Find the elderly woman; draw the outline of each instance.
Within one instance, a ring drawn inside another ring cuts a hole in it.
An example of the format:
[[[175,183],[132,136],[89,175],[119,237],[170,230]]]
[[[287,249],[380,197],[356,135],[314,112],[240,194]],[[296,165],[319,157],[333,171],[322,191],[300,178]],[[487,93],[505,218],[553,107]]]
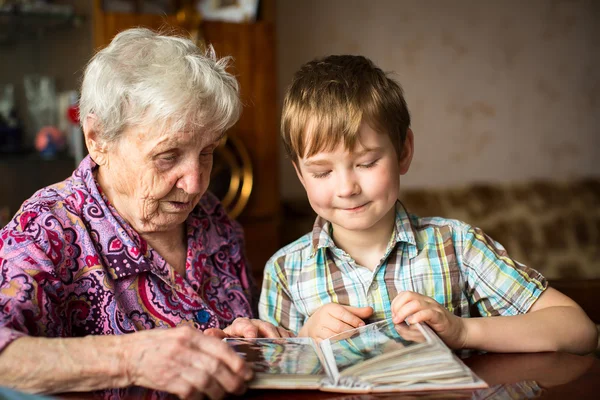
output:
[[[245,363],[219,339],[225,335],[278,337],[290,335],[268,324],[252,319],[249,279],[240,229],[227,215],[215,197],[207,192],[213,155],[225,131],[239,118],[240,104],[236,79],[226,72],[227,60],[216,60],[214,55],[205,55],[188,39],[160,35],[145,29],[133,29],[118,34],[109,46],[95,55],[87,67],[81,90],[81,120],[89,154],[67,180],[40,190],[24,203],[12,221],[0,233],[0,384],[31,392],[85,391],[134,385],[166,391],[185,397],[201,393],[213,398],[241,391],[252,374]]]

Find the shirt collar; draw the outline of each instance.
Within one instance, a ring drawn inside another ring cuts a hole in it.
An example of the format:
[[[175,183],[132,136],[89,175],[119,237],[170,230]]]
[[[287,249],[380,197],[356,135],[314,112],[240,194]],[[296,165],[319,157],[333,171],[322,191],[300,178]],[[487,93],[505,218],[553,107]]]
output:
[[[397,199],[395,206],[395,225],[391,240],[395,243],[406,243],[410,259],[416,256],[418,252],[415,235],[414,227],[411,218],[403,204]],[[330,248],[333,250],[337,249],[332,237],[332,226],[330,222],[318,216],[315,221],[312,232],[312,250],[309,256],[310,259],[315,256],[319,249],[324,248]]]
[[[412,258],[418,254],[418,249],[413,221],[414,216],[410,215],[404,205],[397,199],[396,206],[396,214],[394,235],[396,239],[396,243],[402,242],[407,244],[409,258]]]
[[[88,197],[81,207],[81,215],[91,233],[91,237],[108,272],[114,280],[131,275],[151,270],[151,263],[146,259],[147,247],[146,243],[116,211],[99,189],[94,176],[97,165],[88,154],[82,161],[73,174],[73,187],[75,192],[79,191],[83,194],[82,198]]]

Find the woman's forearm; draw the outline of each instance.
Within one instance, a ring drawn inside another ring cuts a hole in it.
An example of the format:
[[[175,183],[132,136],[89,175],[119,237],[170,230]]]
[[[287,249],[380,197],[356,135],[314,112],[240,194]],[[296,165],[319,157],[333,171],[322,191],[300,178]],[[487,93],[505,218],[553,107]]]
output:
[[[32,393],[54,393],[74,391],[89,391],[108,388],[124,387],[130,384],[121,352],[122,341],[126,340],[126,336],[90,336],[82,338],[41,338],[28,336],[17,339],[6,347],[0,354],[0,386],[6,386]]]
[[[546,308],[521,315],[506,317],[493,317],[469,318],[464,320],[467,331],[467,338],[464,347],[496,352],[525,352],[562,351],[579,354],[591,353],[597,347],[598,335],[597,329],[581,308],[570,306],[556,306]]]

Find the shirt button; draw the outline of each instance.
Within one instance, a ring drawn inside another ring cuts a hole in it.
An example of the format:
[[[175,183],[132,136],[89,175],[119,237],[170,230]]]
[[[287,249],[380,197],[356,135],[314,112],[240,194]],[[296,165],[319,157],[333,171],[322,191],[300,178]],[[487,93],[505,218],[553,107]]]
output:
[[[211,316],[209,312],[205,310],[201,310],[197,312],[195,318],[198,323],[203,324],[207,323],[210,320]]]

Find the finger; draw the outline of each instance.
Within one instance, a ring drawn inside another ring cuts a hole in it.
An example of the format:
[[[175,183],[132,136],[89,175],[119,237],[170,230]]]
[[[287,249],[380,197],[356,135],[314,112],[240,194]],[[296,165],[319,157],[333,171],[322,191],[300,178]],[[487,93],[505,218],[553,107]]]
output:
[[[397,332],[402,335],[422,334],[421,333],[421,332],[416,326],[412,325],[408,325],[404,323],[399,323],[401,324],[395,324],[394,327]]]
[[[204,392],[211,400],[220,400],[224,398],[226,394],[226,393],[230,393],[241,394],[245,391],[240,391],[239,389],[234,392],[227,392],[219,385],[219,383],[213,380],[209,384],[206,388]]]
[[[188,379],[185,379],[182,372],[178,378],[171,380],[165,388],[162,388],[159,390],[174,394],[181,399],[185,399],[192,398],[197,391],[197,390]]]
[[[363,307],[359,307],[349,306],[343,305],[342,307],[354,315],[360,318],[367,318],[373,314],[373,308],[369,306]]]
[[[175,368],[179,369],[166,382],[164,386],[158,388],[154,388],[151,384],[147,386],[150,387],[176,395],[179,399],[204,399],[203,391],[198,388],[204,385],[208,378],[205,372],[203,372],[199,375],[193,372],[194,368],[185,361],[181,361],[184,362]]]
[[[392,302],[391,308],[393,313],[401,308],[407,303],[415,299],[418,294],[414,292],[410,291],[405,291],[401,292],[396,296]]]
[[[281,334],[277,328],[272,324],[271,323],[259,320],[254,320],[254,323],[257,325],[259,334],[263,337],[272,338],[278,338],[282,337]]]
[[[260,336],[260,331],[259,327],[258,327],[249,321],[244,321],[241,330],[243,338],[256,338]]]
[[[224,329],[225,333],[231,337],[255,338],[259,336],[259,331],[258,327],[253,324],[249,319],[245,318],[239,318],[234,320],[233,324],[229,326]]]
[[[198,398],[202,398],[205,396],[212,399],[222,399],[227,391],[220,385],[218,381],[205,370],[202,368],[196,368],[192,367],[182,370],[181,377],[191,385],[192,389],[185,398],[187,399]]]
[[[396,297],[392,303],[392,319],[394,323],[398,324],[404,322],[406,317],[411,314],[405,312],[407,305],[415,302],[418,303],[423,303],[426,301],[427,297],[414,292],[407,291],[403,292]],[[402,314],[402,316],[399,315]]]
[[[252,371],[240,357],[226,344],[220,340],[210,337],[205,337],[206,341],[211,343],[203,349],[198,349],[195,344],[186,351],[178,353],[177,363],[174,367],[187,374],[188,378],[193,375],[194,379],[184,379],[190,382],[196,388],[201,388],[208,383],[208,378],[219,381],[224,390],[234,393],[245,387],[245,381],[252,377]],[[243,368],[235,370],[229,365],[216,355],[231,353],[236,361],[239,361]],[[207,348],[211,350],[215,349],[217,354],[207,351]]]
[[[252,377],[252,370],[246,365],[245,361],[230,348],[227,344],[220,340],[210,336],[198,335],[193,337],[191,344],[203,354],[206,354],[218,360],[226,365],[234,374],[239,375],[248,380]]]
[[[422,321],[427,322],[430,326],[443,327],[445,330],[452,323],[451,318],[454,316],[444,308],[437,303],[435,305],[427,308],[423,310],[423,316],[419,315],[415,316],[415,321]],[[414,317],[410,317],[411,319]]]
[[[396,311],[400,309],[402,305],[402,297],[403,299],[402,293],[404,292],[401,292],[394,298],[391,304],[391,306],[392,314],[395,315]]]
[[[413,341],[419,343],[425,341],[425,339],[421,331],[417,330],[415,325],[408,326],[403,324],[395,326],[398,333],[402,338]],[[399,327],[403,327],[400,330]]]
[[[402,307],[398,309],[393,317],[393,322],[398,324],[403,322],[411,315],[419,311],[424,308],[424,304],[419,301],[415,299],[402,305]]]
[[[219,398],[223,396],[224,392],[233,393],[242,393],[245,389],[245,380],[238,375],[232,373],[227,366],[218,360],[206,356],[195,359],[192,363],[192,368],[186,369],[187,376],[192,378],[191,383],[200,390],[208,395],[212,398]]]
[[[355,327],[335,318],[331,318],[325,323],[321,327],[323,332],[327,332],[327,336],[322,336],[324,335],[319,331],[319,335],[327,338],[349,330],[355,329]]]
[[[228,337],[228,336],[223,330],[216,328],[209,328],[203,331],[203,332],[205,335],[215,337],[221,339]]]
[[[341,332],[344,330],[358,327],[364,325],[364,321],[352,312],[360,308],[348,306],[342,306],[329,309],[329,314],[336,323],[332,328],[334,331]],[[344,328],[338,328],[337,325],[343,326],[339,324],[343,324]],[[372,308],[371,311],[372,314]]]
[[[430,309],[423,309],[414,313],[408,318],[408,322],[412,324],[424,322],[434,324],[439,322],[439,316],[436,318],[437,313]]]
[[[277,327],[278,331],[279,331],[280,337],[287,338],[296,336],[292,333],[292,332],[286,329],[281,327]]]
[[[403,322],[397,315],[402,309],[408,300],[408,297],[404,295],[400,294],[394,298],[391,305],[392,317],[393,322],[397,324]]]

